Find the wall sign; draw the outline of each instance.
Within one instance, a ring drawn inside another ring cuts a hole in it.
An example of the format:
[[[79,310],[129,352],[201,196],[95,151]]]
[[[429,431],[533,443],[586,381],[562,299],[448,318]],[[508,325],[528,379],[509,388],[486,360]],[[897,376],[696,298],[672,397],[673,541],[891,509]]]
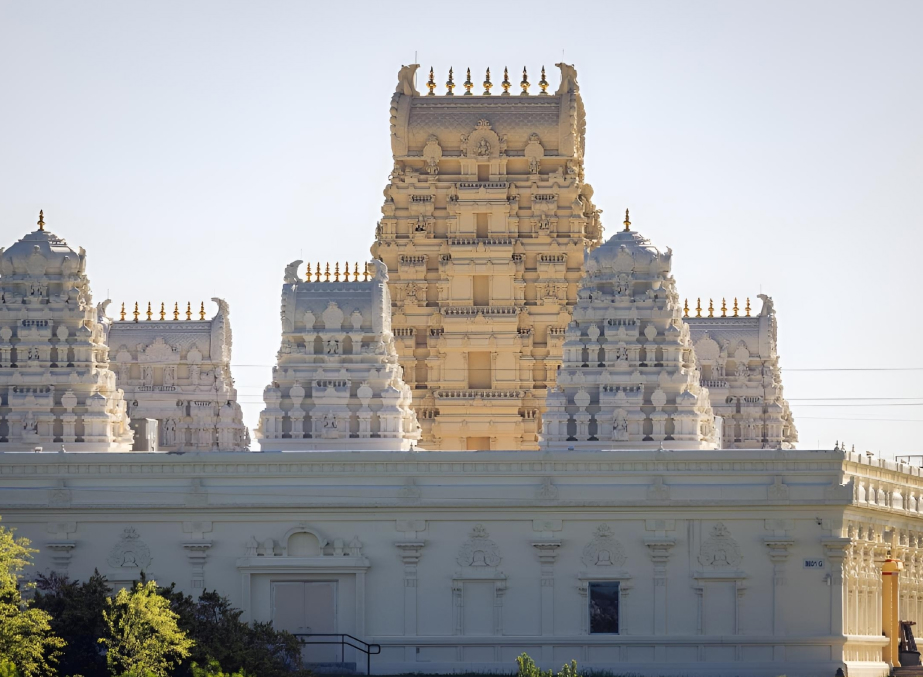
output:
[[[823,558],[818,558],[814,559],[803,559],[803,569],[810,569],[821,570],[825,568],[825,562]]]

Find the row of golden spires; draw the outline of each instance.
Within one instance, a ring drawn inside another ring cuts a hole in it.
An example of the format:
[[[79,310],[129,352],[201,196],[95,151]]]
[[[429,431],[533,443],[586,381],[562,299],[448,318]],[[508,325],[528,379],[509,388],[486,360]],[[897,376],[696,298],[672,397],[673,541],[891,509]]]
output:
[[[715,310],[713,300],[710,298],[707,310],[708,314],[707,317],[711,318],[715,317]],[[703,311],[701,298],[697,299],[696,313],[695,317],[699,318],[703,317],[702,313]],[[725,297],[721,300],[721,313],[720,317],[727,317],[728,310]],[[738,300],[735,296],[732,309],[733,314],[732,317],[739,317],[739,307]],[[751,317],[751,308],[750,297],[746,298],[745,313],[745,317]],[[684,317],[690,317],[690,308],[687,298],[684,305]]]
[[[509,96],[512,85],[509,79],[508,69],[504,66],[504,78],[500,84],[503,90],[500,96]],[[526,66],[523,70],[522,80],[519,84],[522,90],[519,96],[528,96],[531,84],[528,79]],[[435,96],[436,85],[433,68],[431,67],[426,85],[429,96]],[[467,67],[467,76],[465,82],[461,85],[466,89],[464,96],[474,95],[472,91],[475,86],[471,78],[471,69]],[[490,73],[490,68],[486,69],[486,78],[483,84],[484,90],[482,96],[490,96],[493,85]],[[447,91],[445,96],[453,96],[455,86],[453,70],[450,66],[448,80],[445,84]],[[538,84],[541,90],[539,95],[548,95],[547,91],[549,84],[546,79],[545,66],[541,68],[541,79]]]
[[[368,264],[364,264],[362,272],[360,273],[359,263],[355,263],[353,272],[350,274],[348,261],[344,264],[343,279],[340,279],[341,272],[339,263],[334,263],[334,270],[331,274],[331,264],[326,262],[324,272],[321,271],[321,263],[318,262],[314,273],[312,273],[310,262],[307,264],[306,277],[306,282],[312,282],[311,275],[315,275],[314,282],[321,282],[321,276],[324,276],[323,282],[328,282],[332,281],[337,282],[341,281],[346,282],[350,281],[349,276],[353,275],[352,281],[356,282],[359,281],[359,276],[363,274],[363,281],[368,281],[370,276]],[[334,280],[330,279],[333,274]]]
[[[147,302],[146,321],[152,321],[155,311],[153,311],[151,302]],[[141,314],[138,302],[135,302],[133,313],[133,322],[137,323]],[[174,308],[172,312],[173,316],[172,321],[180,321],[180,311],[178,303],[175,303]],[[191,321],[193,313],[191,305],[191,302],[187,302],[187,308],[185,312],[185,321]],[[166,321],[166,308],[162,301],[159,313],[159,321]],[[206,313],[203,301],[200,306],[199,315],[199,320],[206,320]],[[124,301],[121,306],[120,315],[120,321],[126,321],[126,309]]]

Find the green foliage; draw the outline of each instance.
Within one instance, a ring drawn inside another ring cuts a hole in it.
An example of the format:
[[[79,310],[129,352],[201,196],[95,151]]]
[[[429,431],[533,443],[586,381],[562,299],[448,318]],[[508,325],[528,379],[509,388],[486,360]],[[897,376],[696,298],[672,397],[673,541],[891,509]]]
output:
[[[201,666],[197,663],[193,662],[190,667],[192,677],[252,677],[243,671],[237,671],[232,673],[224,672],[218,662],[212,658],[205,666]]]
[[[59,673],[63,675],[102,675],[106,673],[106,660],[98,641],[106,632],[106,625],[103,618],[103,612],[106,608],[106,598],[111,594],[105,577],[95,572],[86,582],[70,581],[65,577],[53,573],[47,576],[38,575],[34,606],[50,614],[52,631],[67,643],[59,662]]]
[[[50,616],[43,610],[30,607],[29,603],[23,600],[19,584],[19,573],[32,562],[32,555],[37,551],[29,547],[29,539],[14,537],[14,531],[0,527],[0,665],[7,664],[4,670],[13,669],[19,677],[35,677],[55,674],[54,666],[65,642],[53,634],[50,625]]]
[[[518,668],[517,677],[554,677],[552,670],[542,671],[525,652],[516,659]],[[576,660],[572,660],[570,664],[565,664],[556,677],[579,677]]]
[[[19,674],[15,666],[11,661],[4,660],[0,662],[0,677],[19,677]]]
[[[301,646],[297,638],[286,632],[275,630],[270,623],[254,623],[252,627],[240,620],[242,611],[231,606],[229,600],[215,592],[203,591],[198,600],[176,591],[173,585],[168,588],[160,588],[159,593],[170,601],[171,609],[178,614],[178,625],[195,643],[190,652],[189,661],[179,665],[174,677],[197,677],[191,667],[192,662],[198,663],[200,671],[214,662],[226,673],[245,673],[262,677],[289,677],[308,673],[297,669],[301,667]]]
[[[178,661],[188,656],[193,643],[177,625],[178,615],[170,609],[169,600],[159,595],[155,580],[137,584],[130,592],[122,588],[114,598],[107,598],[107,608],[102,612],[107,628],[106,635],[98,641],[107,647],[106,661],[111,674],[127,677],[167,677]]]

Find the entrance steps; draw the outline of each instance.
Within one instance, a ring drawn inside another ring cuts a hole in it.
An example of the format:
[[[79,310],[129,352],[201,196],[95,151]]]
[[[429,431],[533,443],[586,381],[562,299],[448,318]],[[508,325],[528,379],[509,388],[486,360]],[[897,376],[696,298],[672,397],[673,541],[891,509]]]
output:
[[[923,677],[923,666],[908,666],[906,667],[896,667],[892,668],[890,673],[892,677]]]

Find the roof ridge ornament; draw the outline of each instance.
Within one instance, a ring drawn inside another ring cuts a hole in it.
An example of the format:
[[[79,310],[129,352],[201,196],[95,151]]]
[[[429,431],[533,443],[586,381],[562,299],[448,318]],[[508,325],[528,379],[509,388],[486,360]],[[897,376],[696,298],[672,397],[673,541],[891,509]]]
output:
[[[45,225],[43,217],[43,210],[40,210],[39,220],[38,220],[37,224],[39,227],[39,231],[44,231],[44,227]]]
[[[625,220],[623,223],[625,227],[624,231],[629,233],[631,224],[629,216],[629,209],[626,208],[625,215]]]

